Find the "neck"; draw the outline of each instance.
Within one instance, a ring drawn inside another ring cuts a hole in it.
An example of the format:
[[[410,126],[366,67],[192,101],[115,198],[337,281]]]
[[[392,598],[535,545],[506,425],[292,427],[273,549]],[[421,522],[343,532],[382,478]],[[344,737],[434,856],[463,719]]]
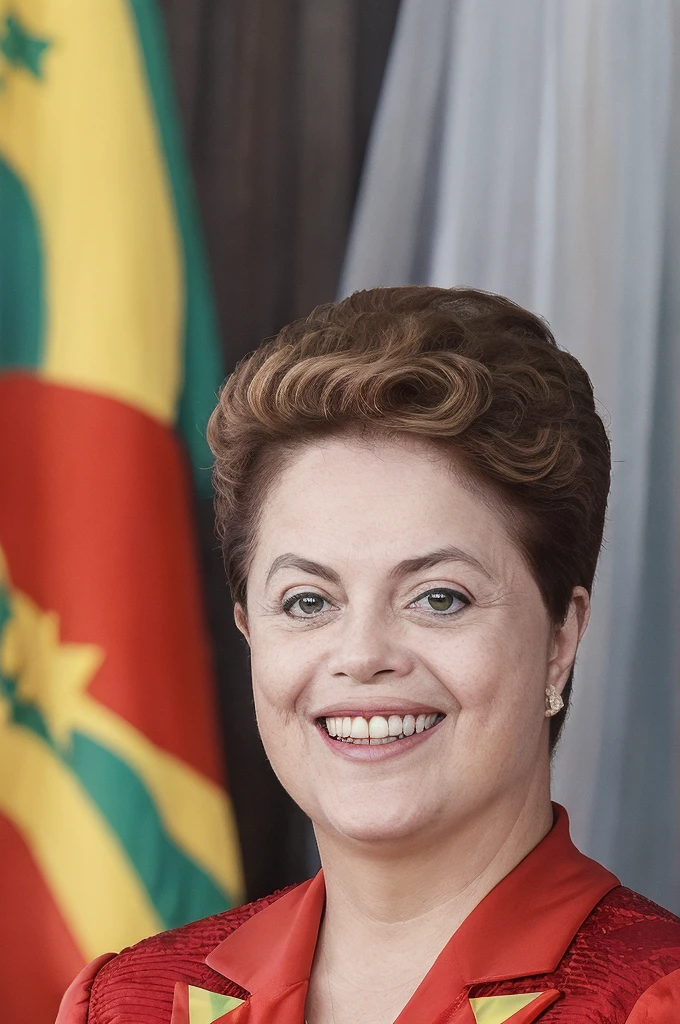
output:
[[[364,1020],[380,1024],[376,993],[389,992],[384,1008],[384,1021],[394,1021],[450,937],[481,900],[536,846],[552,827],[553,818],[548,785],[543,779],[521,796],[510,796],[502,803],[489,806],[460,824],[450,835],[433,837],[432,841],[400,844],[400,848],[377,850],[346,842],[319,830],[317,835],[326,884],[326,906],[310,985],[309,1022],[333,1020],[338,1024],[350,1019],[363,1024],[362,1007],[371,1006],[371,1012]]]

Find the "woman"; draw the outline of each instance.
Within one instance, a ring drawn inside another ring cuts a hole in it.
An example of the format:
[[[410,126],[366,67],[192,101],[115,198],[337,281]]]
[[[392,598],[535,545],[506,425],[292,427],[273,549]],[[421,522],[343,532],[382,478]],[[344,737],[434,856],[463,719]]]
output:
[[[611,872],[580,854],[570,842],[566,811],[550,803],[550,755],[564,721],[577,649],[588,622],[591,589],[601,542],[610,473],[609,446],[587,375],[573,357],[558,349],[545,323],[506,299],[467,289],[397,288],[368,291],[316,310],[252,354],[227,381],[210,424],[219,522],[239,628],[250,646],[257,718],[267,754],[282,783],[314,822],[323,869],[313,880],[247,906],[146,940],[119,955],[102,957],[82,973],[65,998],[59,1024],[280,1024],[466,1024],[677,1021],[680,1017],[680,920],[620,885]]]

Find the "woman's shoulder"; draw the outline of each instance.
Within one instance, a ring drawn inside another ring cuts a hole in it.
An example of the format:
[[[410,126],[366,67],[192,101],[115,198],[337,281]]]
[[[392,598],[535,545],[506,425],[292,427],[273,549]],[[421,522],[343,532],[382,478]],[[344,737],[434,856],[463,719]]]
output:
[[[623,886],[617,886],[604,896],[581,926],[554,976],[555,986],[572,997],[584,1012],[610,1014],[614,1006],[621,1015],[611,1019],[639,1022],[677,1020],[680,1007],[680,918],[647,898]]]
[[[585,923],[581,933],[588,936],[590,942],[601,942],[612,949],[616,949],[624,957],[642,957],[667,951],[669,956],[678,958],[680,968],[680,917],[644,896],[624,886],[617,886],[603,897]],[[614,937],[617,942],[612,946]]]
[[[253,902],[147,938],[117,954],[105,954],[88,965],[74,981],[65,995],[56,1024],[106,1024],[135,1018],[143,1005],[145,1024],[167,1024],[171,1017],[175,986],[179,982],[207,989],[220,994],[243,998],[244,994],[239,987],[213,970],[205,963],[205,959],[224,939],[261,910],[270,905],[294,887],[289,887]]]

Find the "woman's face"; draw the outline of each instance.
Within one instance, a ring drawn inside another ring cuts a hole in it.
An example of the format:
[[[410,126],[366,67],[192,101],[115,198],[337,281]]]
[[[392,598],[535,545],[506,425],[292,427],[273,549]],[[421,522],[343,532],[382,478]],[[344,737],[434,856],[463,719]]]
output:
[[[247,615],[237,606],[237,623],[250,642],[256,713],[266,751],[280,781],[321,832],[357,841],[383,843],[451,832],[477,813],[509,800],[521,807],[528,794],[548,785],[548,721],[545,717],[545,687],[564,686],[587,615],[587,594],[577,591],[566,624],[557,631],[551,623],[536,583],[495,509],[427,445],[378,442],[371,446],[346,439],[335,439],[303,448],[270,491],[263,513],[247,588]]]

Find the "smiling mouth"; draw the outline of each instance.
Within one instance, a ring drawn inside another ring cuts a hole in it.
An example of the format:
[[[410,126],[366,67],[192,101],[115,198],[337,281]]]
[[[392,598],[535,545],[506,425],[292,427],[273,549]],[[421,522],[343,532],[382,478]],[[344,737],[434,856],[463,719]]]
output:
[[[429,730],[443,720],[446,716],[439,712],[416,715],[374,715],[369,718],[361,716],[330,716],[318,718],[317,723],[327,733],[330,738],[339,742],[366,745],[379,745],[392,743]]]

